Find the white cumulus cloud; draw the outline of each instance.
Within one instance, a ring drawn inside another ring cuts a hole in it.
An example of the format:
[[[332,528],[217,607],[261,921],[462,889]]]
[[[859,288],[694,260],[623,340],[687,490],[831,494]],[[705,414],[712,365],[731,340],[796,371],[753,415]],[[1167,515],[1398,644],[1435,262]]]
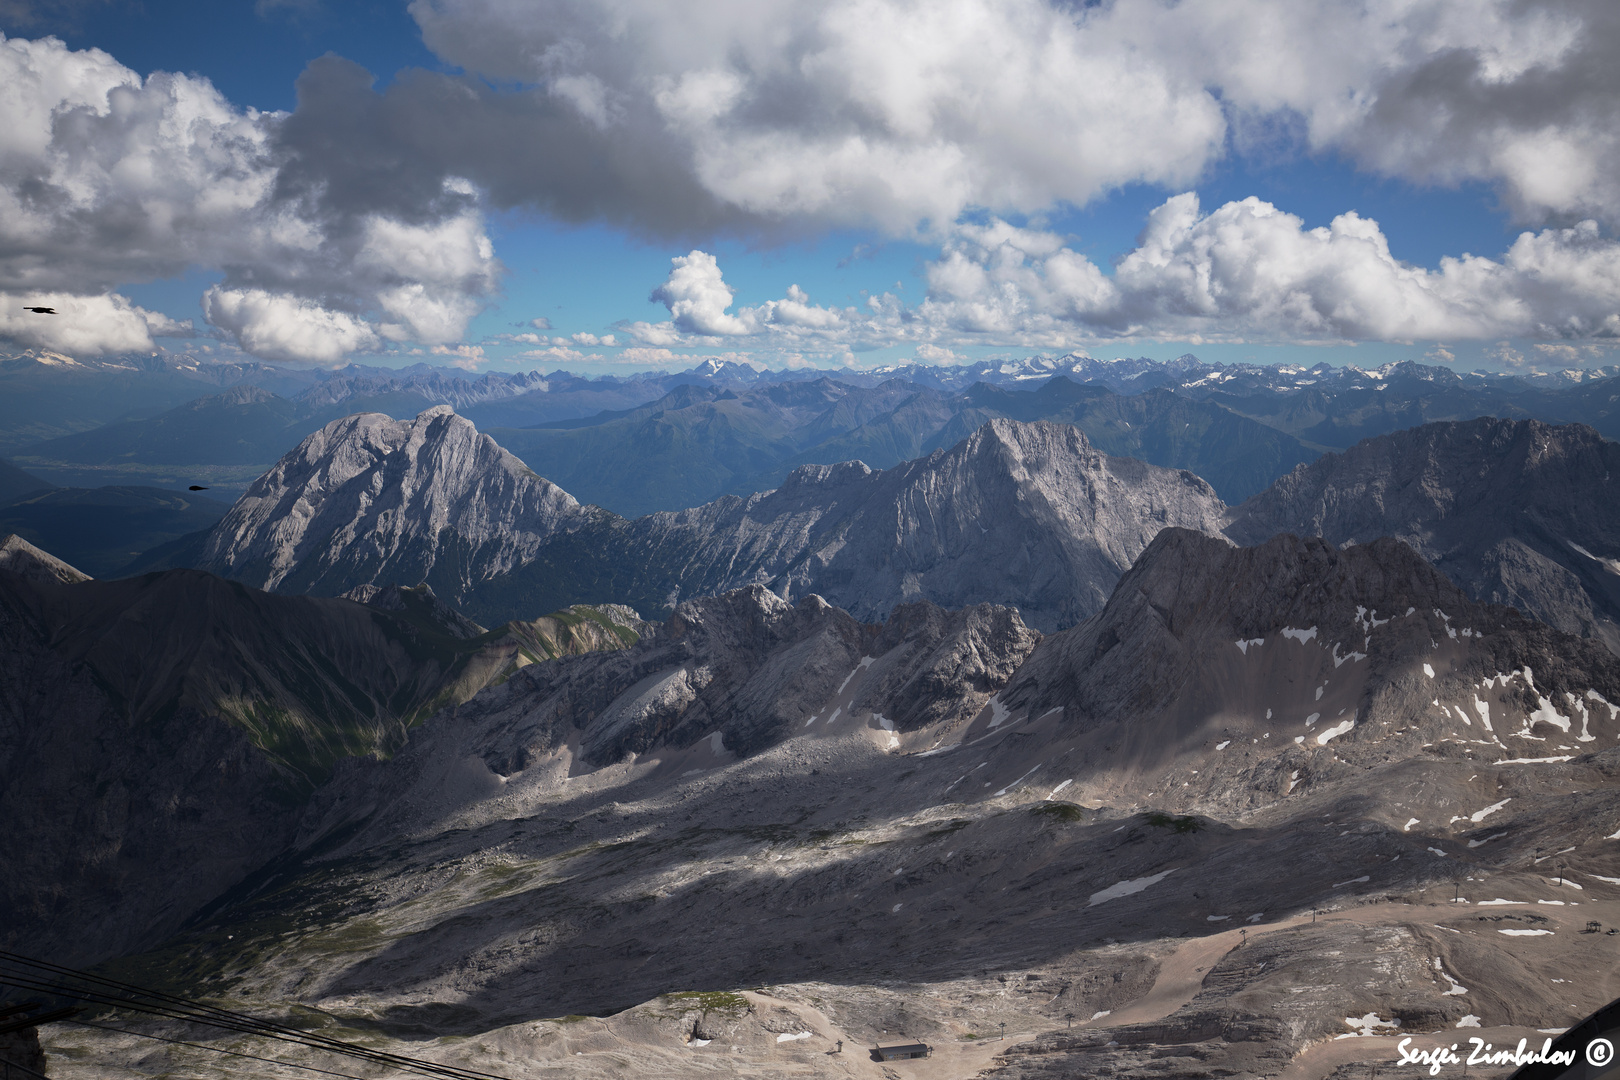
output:
[[[20,295],[0,291],[0,337],[26,347],[39,347],[77,356],[153,350],[153,336],[193,336],[193,327],[132,304],[127,298],[113,293],[83,296],[45,291]],[[26,309],[34,307],[54,308],[55,314],[41,314]]]
[[[72,294],[76,325],[43,330],[26,321],[0,323],[0,334],[22,344],[52,333],[81,353],[151,348],[151,333],[170,333],[115,293],[118,286],[202,267],[222,272],[226,281],[203,305],[216,326],[249,352],[273,359],[330,363],[356,348],[376,348],[381,337],[435,344],[459,339],[496,284],[499,272],[472,186],[463,179],[445,176],[416,213],[338,211],[305,191],[281,191],[289,154],[279,141],[285,116],[234,107],[206,79],[161,72],[143,78],[100,50],[72,50],[56,39],[26,40],[0,37],[0,217],[0,290],[21,296]]]
[[[1083,203],[1129,183],[1187,187],[1216,161],[1283,138],[1303,149],[1343,154],[1368,170],[1421,183],[1491,182],[1523,218],[1620,220],[1620,130],[1612,121],[1620,74],[1610,60],[1620,43],[1620,12],[1610,0],[1312,0],[1116,0],[1092,5],[1046,0],[758,0],[749,4],[672,5],[659,0],[413,0],[410,10],[440,57],[492,80],[545,86],[547,106],[570,110],[579,123],[568,136],[591,145],[621,182],[596,185],[598,212],[660,221],[660,199],[702,209],[672,178],[679,172],[740,218],[874,223],[895,232],[945,228],[974,206],[1007,215]],[[663,190],[636,184],[648,154],[658,154]],[[529,170],[536,184],[578,185],[582,179]],[[563,189],[524,195],[514,181],[509,198],[550,201]],[[593,197],[573,190],[565,198],[581,206]]]
[[[380,343],[375,330],[363,320],[351,314],[329,310],[313,300],[255,289],[232,289],[213,287],[204,294],[203,307],[209,322],[228,333],[247,352],[268,359],[337,364],[352,352],[376,348]]]

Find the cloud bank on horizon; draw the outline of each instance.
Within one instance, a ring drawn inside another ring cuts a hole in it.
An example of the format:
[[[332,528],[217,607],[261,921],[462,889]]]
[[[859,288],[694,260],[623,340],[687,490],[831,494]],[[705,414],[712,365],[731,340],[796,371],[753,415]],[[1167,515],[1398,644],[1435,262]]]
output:
[[[713,2],[676,6],[644,0],[412,0],[426,46],[460,73],[405,71],[382,91],[363,68],[330,55],[307,66],[291,114],[238,109],[203,78],[160,71],[144,78],[101,50],[73,51],[55,39],[0,39],[0,82],[9,121],[0,131],[0,338],[82,354],[151,348],[154,336],[212,333],[263,359],[330,364],[396,342],[474,357],[468,327],[502,285],[487,215],[516,207],[568,222],[598,222],[687,249],[652,295],[669,309],[667,322],[626,321],[614,342],[647,355],[684,345],[952,348],[966,343],[1061,348],[1089,340],[1369,341],[1620,338],[1620,130],[1612,121],[1620,93],[1620,8],[1603,0],[1181,0],[1120,0],[1091,7],[1043,0],[872,0]],[[1349,209],[1322,229],[1255,197],[1204,208],[1191,189],[1220,162],[1280,140],[1413,185],[1489,184],[1524,231],[1500,253],[1456,253],[1431,270],[1397,261],[1378,225]],[[782,299],[740,308],[704,238],[743,235],[768,243],[846,227],[938,245],[919,304],[880,294],[860,307],[822,307],[795,285]],[[1134,249],[1105,269],[1039,222],[1133,184],[1164,190]],[[201,331],[131,303],[118,288],[196,267],[222,275],[203,297]],[[65,316],[31,317],[22,307],[43,302]]]

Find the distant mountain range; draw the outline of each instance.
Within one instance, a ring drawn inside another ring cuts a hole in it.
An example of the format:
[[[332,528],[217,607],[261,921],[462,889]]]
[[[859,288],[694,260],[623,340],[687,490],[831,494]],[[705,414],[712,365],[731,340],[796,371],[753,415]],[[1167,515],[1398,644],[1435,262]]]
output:
[[[629,520],[585,504],[533,472],[445,405],[406,422],[366,414],[331,423],[268,472],[211,532],[149,566],[188,564],[275,590],[333,595],[361,585],[426,583],[481,622],[498,622],[576,603],[625,603],[652,617],[683,599],[759,584],[789,599],[815,592],[864,621],[878,620],[898,604],[923,598],[950,608],[987,601],[1015,605],[1029,624],[1048,632],[1072,625],[1099,610],[1114,584],[1163,527],[1179,526],[1253,545],[1283,531],[1347,544],[1396,535],[1430,558],[1477,599],[1511,604],[1567,632],[1602,638],[1620,652],[1620,517],[1613,487],[1620,450],[1584,426],[1492,419],[1436,424],[1378,437],[1301,466],[1240,506],[1229,508],[1195,475],[1101,452],[1076,426],[992,419],[952,447],[877,472],[858,462],[801,466],[772,491]],[[1038,392],[1105,401],[1134,400],[1057,381]],[[828,387],[810,382],[798,390],[820,398]],[[984,387],[976,395],[1006,398],[1006,392]]]
[[[425,365],[396,370],[354,366],[320,372],[162,356],[79,362],[52,354],[27,354],[0,363],[0,452],[51,484],[80,487],[109,485],[184,488],[198,483],[231,500],[299,440],[337,417],[370,410],[405,420],[434,405],[447,404],[578,498],[631,517],[774,487],[798,465],[857,459],[879,469],[949,446],[992,417],[1073,423],[1103,450],[1203,475],[1229,503],[1242,500],[1316,453],[1426,422],[1490,416],[1588,423],[1608,437],[1620,436],[1619,387],[1610,368],[1519,376],[1466,373],[1411,362],[1374,369],[1206,364],[1189,355],[1171,361],[1046,358],[955,366],[903,365],[882,369],[768,371],[744,364],[709,360],[685,372],[584,378],[564,372],[492,373],[476,377]]]
[[[201,568],[270,589],[333,595],[361,585],[424,582],[481,621],[493,622],[580,602],[619,602],[648,613],[668,610],[684,595],[708,595],[759,583],[789,598],[816,592],[865,620],[879,619],[898,603],[921,598],[954,608],[991,599],[1018,605],[1028,623],[1048,629],[1071,624],[1099,608],[1116,579],[1166,524],[1216,531],[1224,506],[1206,483],[1192,474],[1101,453],[1074,426],[993,420],[952,448],[878,472],[856,462],[802,466],[770,493],[728,497],[692,509],[629,520],[579,503],[441,405],[408,422],[370,414],[336,421],[309,438],[252,487],[189,558]]]
[[[874,468],[887,468],[956,444],[990,419],[1045,420],[1074,425],[1102,450],[1161,466],[1196,471],[1232,502],[1257,492],[1291,468],[1318,455],[1294,438],[1219,406],[1157,388],[1129,397],[1097,384],[1081,385],[1058,375],[1028,388],[1007,390],[978,382],[962,392],[947,392],[897,378],[864,388],[824,378],[806,382],[764,384],[739,391],[715,387],[684,386],[656,401],[616,416],[529,429],[489,428],[488,433],[532,467],[582,499],[630,516],[697,505],[724,494],[743,495],[775,487],[798,466],[859,460]]]

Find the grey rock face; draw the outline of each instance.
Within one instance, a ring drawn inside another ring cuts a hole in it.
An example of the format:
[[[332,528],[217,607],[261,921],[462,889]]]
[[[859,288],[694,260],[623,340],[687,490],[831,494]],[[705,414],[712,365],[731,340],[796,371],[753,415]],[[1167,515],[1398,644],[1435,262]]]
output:
[[[1087,746],[1087,781],[1109,791],[1132,790],[1133,778],[1162,772],[1177,756],[1190,760],[1162,797],[1171,804],[1216,814],[1243,813],[1282,801],[1301,784],[1322,783],[1422,751],[1484,762],[1583,753],[1607,738],[1620,696],[1620,661],[1598,642],[1571,637],[1506,607],[1479,604],[1401,541],[1386,538],[1340,550],[1320,539],[1281,535],[1253,548],[1231,548],[1219,539],[1173,528],[1158,536],[1095,619],[1044,640],[998,697],[1010,714],[1036,717],[1061,708],[1063,729]],[[1162,776],[1147,788],[1165,790]]]
[[[464,762],[478,758],[495,776],[511,776],[569,746],[585,766],[600,768],[652,751],[694,751],[706,760],[728,761],[756,753],[828,717],[834,701],[858,671],[866,675],[843,711],[884,717],[889,731],[908,731],[932,723],[945,732],[972,719],[1041,639],[1011,609],[986,605],[950,612],[926,602],[900,606],[885,626],[863,624],[812,594],[793,605],[760,586],[683,603],[665,624],[630,648],[531,665],[415,731],[408,746],[387,766],[358,763],[321,795],[304,828],[310,834],[327,832],[357,807],[396,806],[377,815],[391,829],[409,824],[407,792],[439,792],[464,781]]]
[[[1404,540],[1479,600],[1512,605],[1566,632],[1600,638],[1620,648],[1620,446],[1582,425],[1551,426],[1540,422],[1482,418],[1466,422],[1433,424],[1364,441],[1342,454],[1331,454],[1298,469],[1232,511],[1225,533],[1241,543],[1254,544],[1282,531],[1321,536],[1335,544],[1362,543],[1387,534]]]
[[[1026,423],[997,419],[950,449],[876,473],[857,462],[797,469],[780,489],[743,500],[725,499],[681,513],[653,515],[636,523],[649,546],[686,553],[677,583],[684,594],[706,594],[758,583],[789,597],[815,592],[860,619],[876,619],[898,603],[924,599],[950,609],[986,602],[1016,605],[1027,623],[1045,630],[1072,624],[1101,608],[1114,584],[1161,528],[1179,526],[1215,532],[1223,507],[1208,484],[1186,471],[1164,469],[1100,453],[1077,428],[1044,422]]]
[[[306,439],[250,488],[209,537],[201,568],[278,591],[336,594],[362,584],[418,583],[448,558],[454,565],[453,578],[468,586],[521,564],[549,538],[590,521],[594,515],[560,489],[541,478],[445,406],[435,406],[411,421],[395,421],[381,414],[359,414],[335,421]]]

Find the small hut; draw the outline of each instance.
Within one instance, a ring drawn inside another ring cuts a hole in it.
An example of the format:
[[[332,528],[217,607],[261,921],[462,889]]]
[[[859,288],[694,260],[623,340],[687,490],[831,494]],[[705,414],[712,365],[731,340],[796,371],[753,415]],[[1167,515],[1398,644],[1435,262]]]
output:
[[[887,1047],[877,1046],[874,1051],[879,1061],[886,1061],[925,1058],[931,1055],[932,1047],[922,1043],[914,1043]]]

